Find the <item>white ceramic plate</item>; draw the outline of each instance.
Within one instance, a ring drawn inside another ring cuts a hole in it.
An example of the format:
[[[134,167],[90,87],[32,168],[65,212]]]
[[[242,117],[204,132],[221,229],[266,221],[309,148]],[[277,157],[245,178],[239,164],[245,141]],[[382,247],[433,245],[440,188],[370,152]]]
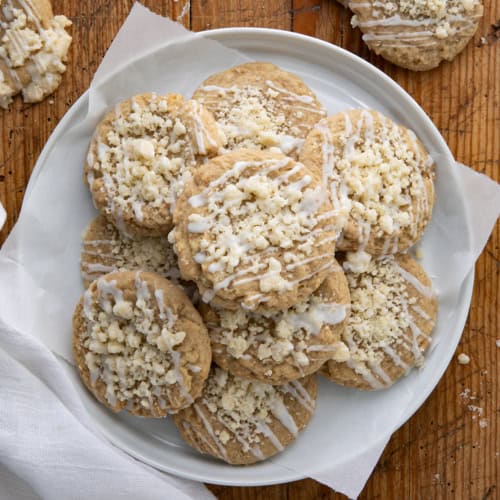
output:
[[[448,291],[440,301],[440,309],[434,342],[423,370],[415,371],[388,390],[377,393],[365,393],[344,388],[321,381],[318,409],[311,424],[285,452],[264,463],[245,467],[233,467],[199,454],[184,444],[170,420],[146,420],[122,414],[114,415],[98,404],[76,380],[77,385],[89,410],[102,432],[116,445],[137,458],[159,469],[184,477],[205,482],[232,485],[261,485],[293,481],[353,459],[378,443],[384,435],[402,425],[422,404],[439,381],[453,354],[462,332],[468,312],[474,278],[472,271],[461,286]],[[415,101],[387,76],[361,59],[333,45],[311,38],[283,31],[238,28],[211,31],[202,34],[240,52],[252,59],[272,62],[299,75],[315,91],[330,113],[353,107],[373,108],[412,128],[432,153],[438,165],[437,192],[439,209],[446,214],[446,224],[465,225],[466,216],[462,198],[452,167],[453,157],[436,128]],[[423,239],[424,267],[431,276],[438,291],[447,287],[451,273],[448,243],[442,236],[442,227],[433,220]],[[84,116],[89,101],[86,93],[66,115],[52,136],[39,160],[36,176],[62,133]],[[156,52],[155,57],[169,51],[168,45]],[[139,61],[145,65],[153,55],[149,54]],[[119,78],[124,72],[116,72],[111,78]],[[383,424],[386,417],[390,423],[389,428]],[[164,67],[158,67],[158,71],[169,71]],[[69,374],[75,379],[74,369]]]

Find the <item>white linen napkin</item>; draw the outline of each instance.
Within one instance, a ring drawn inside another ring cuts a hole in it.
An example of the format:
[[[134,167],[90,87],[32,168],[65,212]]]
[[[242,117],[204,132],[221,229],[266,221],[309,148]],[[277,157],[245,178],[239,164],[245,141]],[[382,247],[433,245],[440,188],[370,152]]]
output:
[[[180,500],[197,499],[206,500],[215,498],[202,484],[174,477],[160,472],[133,459],[101,438],[95,429],[60,360],[43,344],[36,338],[7,328],[0,321],[0,498],[4,500],[47,499],[87,500],[128,500],[134,498],[149,500],[171,499]]]

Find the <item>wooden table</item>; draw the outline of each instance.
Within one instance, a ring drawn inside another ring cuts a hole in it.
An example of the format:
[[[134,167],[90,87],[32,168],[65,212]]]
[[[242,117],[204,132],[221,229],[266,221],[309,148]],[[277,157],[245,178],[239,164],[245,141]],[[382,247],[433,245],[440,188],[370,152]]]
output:
[[[476,279],[471,310],[458,351],[467,353],[471,359],[470,364],[460,366],[455,357],[436,389],[419,411],[394,435],[378,464],[361,497],[372,499],[487,499],[500,498],[500,396],[499,392],[500,350],[496,345],[499,334],[499,260],[500,228],[498,224],[476,266]],[[348,11],[332,0],[148,0],[144,3],[157,13],[179,19],[187,27],[195,31],[229,26],[254,26],[292,30],[321,38],[354,52],[381,68],[411,94],[435,122],[458,160],[498,180],[500,175],[500,0],[485,0],[485,16],[476,35],[467,48],[452,64],[444,64],[434,71],[418,74],[399,69],[370,53],[361,40],[359,31],[350,28]],[[8,111],[0,111],[0,199],[8,211],[7,223],[0,233],[0,243],[4,241],[17,219],[27,183],[36,160],[51,132],[63,115],[88,86],[95,70],[129,11],[134,0],[53,0],[54,12],[66,14],[73,22],[73,41],[68,69],[61,86],[54,96],[37,105],[26,105],[18,98]],[[221,499],[293,499],[344,498],[311,479],[283,485],[257,488],[209,487]]]

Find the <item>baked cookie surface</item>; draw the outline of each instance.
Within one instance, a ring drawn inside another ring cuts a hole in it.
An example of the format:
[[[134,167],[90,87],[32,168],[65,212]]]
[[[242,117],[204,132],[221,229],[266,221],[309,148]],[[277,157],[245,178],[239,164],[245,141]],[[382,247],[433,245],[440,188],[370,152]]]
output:
[[[85,179],[90,188],[96,208],[125,235],[130,237],[151,236],[166,236],[172,225],[172,212],[175,201],[184,184],[198,164],[217,153],[221,145],[218,128],[209,112],[195,101],[185,101],[180,94],[157,95],[152,93],[138,95],[120,103],[108,113],[99,125],[91,142],[85,167]]]
[[[206,329],[201,318],[181,289],[157,274],[137,271],[126,271],[108,274],[92,282],[77,305],[73,317],[73,355],[82,380],[91,393],[102,403],[115,412],[125,409],[135,415],[149,417],[161,417],[190,405],[200,394],[210,369],[211,357],[210,343]]]
[[[240,148],[263,149],[278,147],[286,154],[296,158],[306,135],[314,124],[327,114],[314,94],[299,77],[283,70],[270,63],[253,62],[241,65],[211,76],[195,91],[193,98],[205,105],[214,115],[227,139],[227,148],[232,149]]]
[[[337,266],[330,273],[318,289],[304,301],[288,310],[278,313],[257,314],[240,309],[235,311],[212,308],[206,305],[201,305],[201,313],[209,332],[212,348],[213,361],[222,368],[239,377],[251,379],[274,385],[286,383],[316,372],[326,360],[335,356],[338,349],[346,349],[340,341],[349,314],[350,302],[348,285],[341,267]]]
[[[46,0],[2,0],[0,11],[0,107],[7,108],[16,94],[22,92],[24,101],[29,103],[38,102],[56,90],[66,69],[65,63],[72,37],[65,31],[73,23],[64,16],[54,16],[50,2]]]
[[[226,309],[284,310],[307,297],[316,290],[335,264],[334,251],[337,234],[329,200],[319,180],[302,165],[280,153],[254,150],[237,150],[213,159],[196,172],[185,188],[177,203],[174,215],[175,228],[173,235],[180,270],[184,279],[196,282],[204,301]]]
[[[174,421],[185,441],[202,453],[208,454],[232,464],[250,464],[264,460],[280,452],[296,438],[299,431],[305,428],[315,411],[317,394],[317,384],[315,375],[280,386],[273,386],[232,376],[223,370],[215,367],[211,372],[201,396],[194,404],[173,416]]]
[[[372,255],[385,255],[405,251],[420,238],[430,219],[434,202],[434,162],[413,132],[375,111],[356,109],[337,114],[319,122],[310,133],[301,151],[300,160],[309,168],[322,176],[324,183],[331,195],[333,206],[338,218],[343,219],[344,227],[342,236],[337,243],[337,250],[354,252],[362,251]]]
[[[179,284],[180,273],[177,264],[177,258],[170,243],[166,237],[146,237],[135,240],[124,236],[109,222],[102,215],[95,218],[86,229],[82,241],[83,246],[81,256],[81,272],[85,288],[89,286],[92,281],[110,272],[139,270],[153,272],[161,275],[170,280],[175,284]]]
[[[430,344],[437,316],[438,302],[430,280],[417,262],[407,254],[400,254],[371,261],[362,273],[345,272],[351,295],[351,312],[342,339],[348,350],[344,351],[345,359],[330,360],[321,368],[321,373],[336,383],[365,390],[375,390],[387,388],[400,378],[405,375],[415,366],[421,366],[424,361],[424,354]]]
[[[481,0],[397,0],[388,2],[375,0],[362,1],[351,0],[347,3],[355,15],[351,22],[363,32],[363,39],[372,50],[386,59],[402,67],[417,71],[429,70],[436,67],[444,60],[451,61],[463,50],[476,31],[483,13],[483,6]]]

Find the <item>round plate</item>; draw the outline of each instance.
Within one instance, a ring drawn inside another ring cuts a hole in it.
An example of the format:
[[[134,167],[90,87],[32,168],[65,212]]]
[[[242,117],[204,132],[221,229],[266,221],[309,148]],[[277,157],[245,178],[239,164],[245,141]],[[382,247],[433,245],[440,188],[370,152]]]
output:
[[[330,113],[354,107],[363,107],[376,109],[414,130],[437,162],[436,203],[434,216],[422,241],[424,255],[423,264],[440,294],[440,309],[432,346],[423,369],[415,370],[388,390],[372,393],[366,393],[345,388],[321,380],[317,411],[310,425],[285,452],[266,462],[246,467],[234,467],[202,455],[185,445],[169,419],[149,420],[109,412],[95,401],[79,382],[73,369],[68,370],[98,428],[114,444],[140,460],[157,468],[186,478],[212,483],[231,485],[263,485],[293,481],[354,460],[370,449],[375,449],[419,408],[439,381],[455,351],[467,317],[473,287],[473,272],[458,286],[449,288],[449,278],[454,272],[449,256],[455,249],[443,235],[443,225],[436,222],[446,218],[446,225],[460,224],[464,232],[464,246],[468,244],[467,220],[463,199],[453,169],[453,157],[438,131],[424,112],[408,94],[382,72],[351,53],[320,40],[284,31],[246,28],[216,30],[199,34],[242,52],[250,59],[272,62],[299,75],[317,94]],[[85,116],[88,106],[88,93],[85,93],[61,121],[39,159],[32,186],[52,148],[56,147],[58,137]],[[127,70],[132,77],[138,62],[145,68],[151,58],[167,57],[171,48],[167,45],[119,70],[108,78],[108,84],[116,79],[117,86]],[[156,65],[159,72],[166,72],[168,67]],[[195,63],[197,55],[194,49],[191,56]],[[177,43],[189,45],[190,40]]]

